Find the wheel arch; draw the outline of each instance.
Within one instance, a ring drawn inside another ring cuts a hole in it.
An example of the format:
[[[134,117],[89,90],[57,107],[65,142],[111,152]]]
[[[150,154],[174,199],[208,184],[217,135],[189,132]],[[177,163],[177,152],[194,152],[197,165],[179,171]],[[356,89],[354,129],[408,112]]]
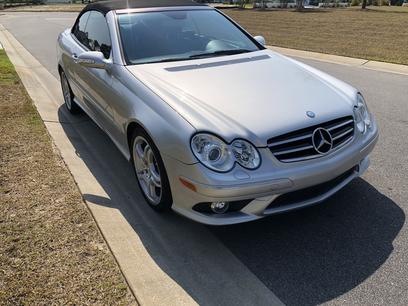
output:
[[[129,152],[129,159],[131,159],[132,149],[132,136],[135,130],[137,129],[141,129],[145,131],[156,146],[157,148],[157,145],[154,139],[151,134],[145,126],[140,122],[134,119],[130,121],[129,121],[126,127],[126,136]]]

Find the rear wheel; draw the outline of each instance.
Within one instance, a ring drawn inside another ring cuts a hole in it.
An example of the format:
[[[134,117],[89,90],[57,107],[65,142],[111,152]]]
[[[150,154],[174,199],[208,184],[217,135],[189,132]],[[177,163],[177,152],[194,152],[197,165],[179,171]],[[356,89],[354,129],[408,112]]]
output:
[[[76,103],[74,100],[74,95],[71,89],[67,78],[64,71],[61,71],[60,76],[62,90],[65,104],[66,108],[68,109],[70,113],[74,114],[78,114],[80,112],[80,108]]]
[[[139,128],[133,132],[132,139],[132,161],[139,186],[146,200],[151,207],[156,210],[169,210],[172,204],[172,199],[170,187],[166,171],[162,160],[158,150],[146,132]]]

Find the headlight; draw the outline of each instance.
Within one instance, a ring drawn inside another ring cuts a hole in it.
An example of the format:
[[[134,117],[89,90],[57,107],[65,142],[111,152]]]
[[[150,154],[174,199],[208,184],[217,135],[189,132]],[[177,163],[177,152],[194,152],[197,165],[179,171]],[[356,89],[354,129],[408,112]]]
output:
[[[191,143],[191,147],[194,154],[200,162],[202,162],[204,165],[213,170],[224,172],[231,170],[234,165],[234,159],[231,151],[228,145],[224,143],[221,139],[213,135],[207,134],[197,134],[192,138]]]
[[[194,136],[191,141],[191,147],[194,154],[199,161],[207,167],[215,171],[226,172],[230,171],[234,166],[235,162],[237,162],[245,168],[252,169],[259,167],[261,160],[260,156],[256,148],[248,142],[243,140],[234,140],[231,145],[227,144],[219,138],[213,135],[204,133],[201,133]]]
[[[259,154],[257,150],[253,145],[248,142],[244,140],[239,140],[232,141],[231,147],[232,151],[237,162],[242,166],[249,169],[253,169],[257,168],[260,164],[261,159]]]
[[[357,103],[354,107],[354,110],[355,118],[358,130],[362,133],[364,133],[371,124],[371,121],[369,111],[368,111],[366,103],[363,97],[359,92],[357,95]]]

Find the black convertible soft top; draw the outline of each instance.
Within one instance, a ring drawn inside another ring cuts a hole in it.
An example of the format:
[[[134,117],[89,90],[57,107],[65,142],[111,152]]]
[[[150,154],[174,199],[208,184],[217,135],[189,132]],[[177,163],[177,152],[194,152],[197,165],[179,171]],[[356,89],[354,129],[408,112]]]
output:
[[[85,11],[95,10],[100,12],[106,15],[109,11],[116,10],[131,8],[141,8],[162,7],[185,6],[206,6],[205,4],[199,3],[192,0],[115,0],[111,1],[102,1],[89,4],[85,7],[81,13],[81,16]]]

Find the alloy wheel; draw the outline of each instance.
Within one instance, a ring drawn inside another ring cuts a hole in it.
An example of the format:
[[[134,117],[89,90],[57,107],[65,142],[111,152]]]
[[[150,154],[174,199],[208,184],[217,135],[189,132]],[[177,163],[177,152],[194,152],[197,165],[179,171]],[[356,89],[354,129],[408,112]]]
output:
[[[134,141],[133,146],[133,159],[137,177],[141,188],[143,192],[148,199],[153,205],[157,205],[160,203],[162,195],[162,186],[161,177],[158,165],[157,160],[153,151],[146,139],[141,136],[137,136]]]

